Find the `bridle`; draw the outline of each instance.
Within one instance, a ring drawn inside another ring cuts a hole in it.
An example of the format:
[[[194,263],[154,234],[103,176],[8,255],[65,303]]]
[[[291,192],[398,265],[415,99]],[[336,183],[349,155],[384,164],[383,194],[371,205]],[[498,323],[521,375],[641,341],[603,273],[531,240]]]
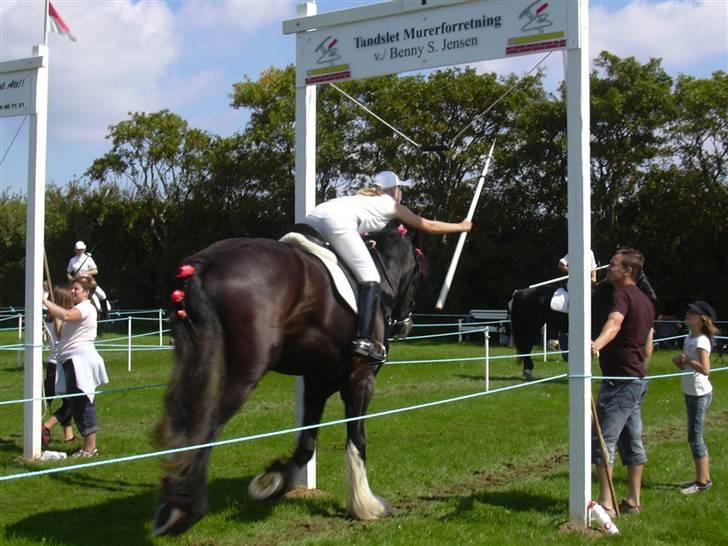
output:
[[[413,302],[416,291],[416,287],[411,291],[410,304],[406,316],[399,318],[392,316],[386,317],[386,324],[388,330],[392,329],[404,331],[408,331],[411,329],[413,320],[412,315]],[[376,246],[370,250],[375,260],[379,263],[382,276],[385,281],[394,295],[396,291],[394,286],[387,272],[387,269],[379,251]],[[414,266],[410,283],[416,282],[419,276],[420,266],[420,259],[421,255],[413,246],[412,251],[414,255]]]

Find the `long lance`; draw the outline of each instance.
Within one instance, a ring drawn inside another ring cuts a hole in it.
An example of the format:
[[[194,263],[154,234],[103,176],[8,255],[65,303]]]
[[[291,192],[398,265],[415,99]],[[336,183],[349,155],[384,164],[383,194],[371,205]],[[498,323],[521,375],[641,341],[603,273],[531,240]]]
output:
[[[441,311],[444,307],[447,296],[454,277],[467,236],[467,232],[461,232],[447,273],[436,304],[435,309]],[[478,182],[466,219],[472,221],[482,190],[493,152],[495,144],[495,138],[490,149],[488,157]]]
[[[539,287],[569,279],[569,275],[562,276],[552,279],[538,283],[530,285],[529,284],[529,288]],[[591,269],[591,271],[598,271],[609,267],[609,264],[601,266]]]
[[[52,303],[55,303],[54,294],[54,288],[51,279],[46,250],[44,248],[44,255],[43,253],[44,263],[44,268],[47,286],[48,287],[49,299]],[[62,323],[59,319],[55,318],[53,320],[55,331],[57,336],[60,337],[61,330],[62,326]]]

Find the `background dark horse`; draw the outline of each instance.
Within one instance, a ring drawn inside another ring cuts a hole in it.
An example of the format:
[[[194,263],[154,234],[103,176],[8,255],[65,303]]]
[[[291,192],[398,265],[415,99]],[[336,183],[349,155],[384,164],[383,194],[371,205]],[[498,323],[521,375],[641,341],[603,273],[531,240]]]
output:
[[[219,242],[185,260],[178,271],[177,289],[173,293],[172,326],[175,343],[175,370],[165,399],[165,415],[157,430],[161,442],[172,449],[214,441],[232,415],[241,407],[264,374],[271,370],[304,377],[304,425],[319,424],[326,400],[337,391],[344,401],[346,417],[364,416],[373,393],[374,377],[378,368],[352,356],[351,346],[357,317],[333,293],[328,272],[317,258],[289,244],[263,239],[232,239]],[[177,453],[166,462],[167,476],[163,479],[162,498],[154,522],[154,534],[181,534],[207,512],[207,469],[210,447]],[[382,308],[375,324],[375,335],[386,340],[396,322],[407,318],[413,305],[420,258],[409,238],[392,228],[371,237],[376,241],[375,263],[387,271],[382,276]],[[347,424],[346,456],[350,514],[359,519],[374,520],[388,513],[386,504],[370,492],[365,470],[366,446],[363,421],[359,420]],[[289,460],[276,462],[250,483],[249,494],[259,500],[278,498],[291,489],[300,470],[310,459],[316,446],[317,428],[301,432],[294,454]]]
[[[551,299],[558,285],[554,284],[531,288],[521,289],[514,291],[511,306],[511,320],[513,341],[519,354],[528,355],[521,358],[523,365],[523,375],[528,378],[532,377],[534,365],[530,354],[534,345],[539,344],[541,337],[541,328],[545,322],[550,333],[568,334],[568,313],[553,311],[550,307]],[[607,281],[602,281],[592,288],[592,339],[598,336],[611,308],[613,288]],[[637,285],[655,304],[656,296],[647,277],[644,273],[639,276]]]

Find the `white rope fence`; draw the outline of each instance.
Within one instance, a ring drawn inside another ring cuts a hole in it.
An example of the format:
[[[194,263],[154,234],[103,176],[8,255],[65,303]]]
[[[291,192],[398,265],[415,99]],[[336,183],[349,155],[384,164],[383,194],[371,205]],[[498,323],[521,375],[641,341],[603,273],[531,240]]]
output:
[[[539,384],[564,378],[568,374],[561,374],[529,382],[511,385],[488,391],[483,391],[435,401],[427,402],[399,408],[370,413],[366,415],[323,422],[318,424],[285,429],[224,440],[199,444],[172,449],[161,450],[128,456],[90,462],[86,463],[1,476],[0,482],[17,479],[35,477],[54,473],[70,471],[99,466],[163,456],[200,449],[234,444],[248,441],[301,432],[306,430],[329,427],[344,424],[351,422],[381,417],[418,410],[471,399],[507,391],[535,386]]]
[[[484,361],[485,369],[485,389],[479,392],[372,413],[360,417],[340,419],[309,426],[290,428],[174,449],[161,450],[122,457],[1,476],[0,481],[5,481],[119,463],[169,455],[186,451],[238,443],[288,434],[296,433],[306,430],[344,424],[354,421],[375,418],[423,409],[517,389],[525,388],[566,378],[581,378],[627,380],[636,378],[593,375],[579,376],[564,373],[540,379],[493,389],[489,389],[489,365],[491,360],[511,360],[528,356],[563,354],[569,351],[548,351],[524,354],[490,355],[489,348],[489,325],[467,333],[484,333],[485,356],[450,358],[391,361],[387,365],[397,365]],[[99,341],[100,350],[131,350],[131,340],[158,334],[162,345],[162,334],[170,332],[161,328],[161,320],[157,317],[149,320],[158,320],[160,324],[158,332],[132,335],[130,327],[126,337]],[[165,387],[165,383],[159,384],[100,390],[95,394],[104,394]],[[86,395],[83,393],[38,398],[0,401],[0,405],[23,403],[38,400],[52,400]],[[649,376],[645,378],[649,380],[679,377],[693,372],[678,372]],[[458,331],[426,336],[413,336],[409,338],[415,340],[457,335]],[[170,350],[168,346],[138,345],[132,350]],[[685,337],[685,334],[654,340],[656,343]],[[0,347],[0,349],[25,349],[22,344]],[[129,325],[133,319],[144,320],[138,317],[127,316],[124,320]],[[728,366],[712,369],[712,373],[726,371]],[[504,321],[493,321],[485,324],[499,324]],[[112,343],[127,340],[127,345]],[[728,339],[724,336],[716,336],[716,339]]]

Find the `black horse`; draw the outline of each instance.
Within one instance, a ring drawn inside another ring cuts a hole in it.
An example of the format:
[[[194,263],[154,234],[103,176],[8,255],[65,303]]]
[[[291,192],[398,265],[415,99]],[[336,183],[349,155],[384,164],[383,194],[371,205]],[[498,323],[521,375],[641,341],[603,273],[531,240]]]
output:
[[[558,285],[546,285],[538,287],[515,290],[513,294],[511,304],[511,321],[513,341],[518,353],[526,356],[520,357],[523,364],[523,374],[525,378],[532,378],[534,365],[530,354],[533,346],[539,343],[541,327],[546,324],[549,331],[564,334],[568,334],[568,313],[553,311],[550,306],[551,299]],[[613,286],[604,280],[592,287],[592,339],[596,338],[607,319],[612,303]],[[641,273],[636,284],[655,304],[658,299],[645,273]]]
[[[372,397],[375,375],[379,368],[353,356],[351,348],[356,326],[356,315],[334,294],[328,272],[318,259],[290,244],[262,239],[231,239],[218,242],[185,260],[177,272],[177,289],[172,292],[172,328],[175,341],[175,368],[165,401],[165,414],[156,432],[162,444],[172,449],[214,441],[227,421],[238,411],[264,374],[271,370],[304,377],[304,426],[319,424],[326,400],[338,391],[344,403],[347,418],[364,416]],[[382,305],[375,324],[375,335],[380,339],[408,333],[419,272],[420,252],[403,232],[390,228],[373,235],[375,260],[382,275]],[[175,535],[186,531],[207,512],[207,469],[210,447],[177,453],[166,462],[167,475],[162,479],[162,498],[154,520],[154,533]],[[386,502],[371,493],[365,472],[366,446],[363,419],[347,423],[346,464],[349,493],[348,510],[355,519],[374,520],[388,514]],[[293,488],[296,475],[314,454],[318,429],[302,431],[291,459],[273,463],[250,483],[249,492],[256,500],[277,499]]]

